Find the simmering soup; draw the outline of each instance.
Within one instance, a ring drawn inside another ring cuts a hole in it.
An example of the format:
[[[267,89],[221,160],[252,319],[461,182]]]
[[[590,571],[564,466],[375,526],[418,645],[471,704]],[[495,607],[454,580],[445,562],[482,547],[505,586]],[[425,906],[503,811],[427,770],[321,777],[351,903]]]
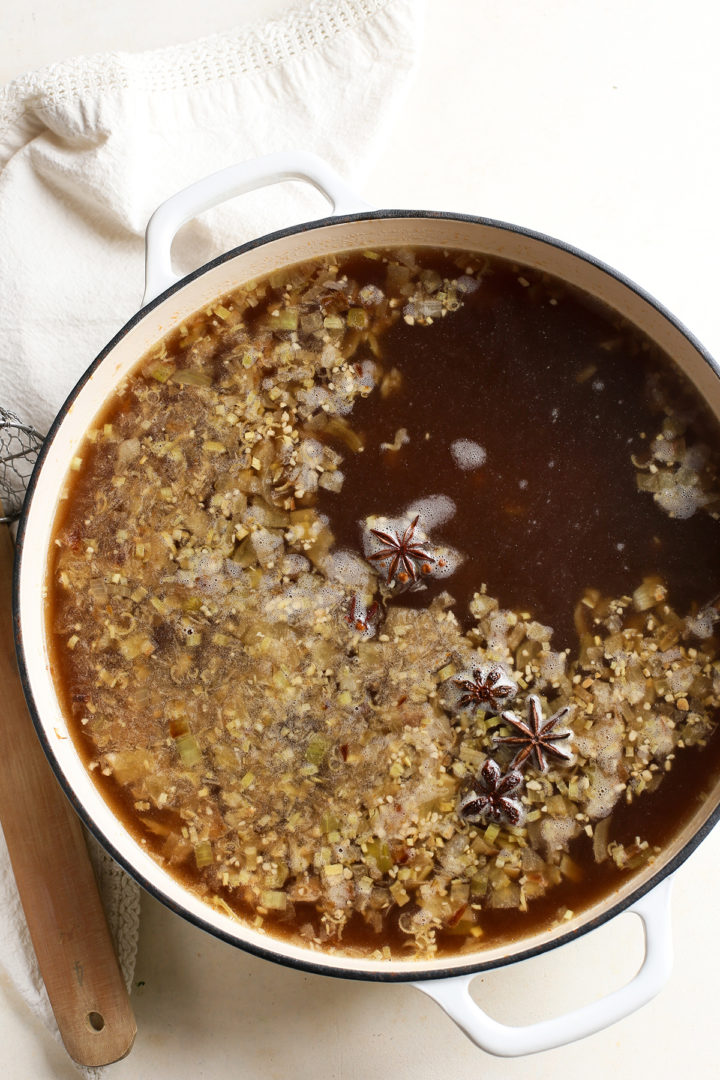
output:
[[[469,252],[392,248],[318,259],[247,284],[194,316],[145,356],[94,424],[72,466],[57,516],[48,583],[53,670],[78,749],[107,800],[155,859],[209,903],[257,928],[324,950],[386,958],[472,951],[567,919],[648,863],[689,817],[719,768],[718,541],[720,431],[691,385],[652,342],[587,296],[544,274]]]

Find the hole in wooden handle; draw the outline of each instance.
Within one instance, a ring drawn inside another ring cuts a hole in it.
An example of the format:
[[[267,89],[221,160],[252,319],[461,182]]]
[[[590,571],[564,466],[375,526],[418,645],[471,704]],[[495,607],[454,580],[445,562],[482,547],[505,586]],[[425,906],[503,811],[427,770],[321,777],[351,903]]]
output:
[[[104,1017],[98,1011],[92,1011],[87,1014],[86,1019],[88,1025],[93,1031],[98,1032],[102,1031],[105,1025]]]

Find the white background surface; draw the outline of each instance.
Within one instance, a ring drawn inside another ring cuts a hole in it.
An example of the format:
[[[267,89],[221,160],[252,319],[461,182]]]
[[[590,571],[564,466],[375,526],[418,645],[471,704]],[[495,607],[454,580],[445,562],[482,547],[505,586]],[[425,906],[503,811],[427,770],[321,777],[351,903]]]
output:
[[[444,0],[430,4],[419,74],[387,149],[358,194],[377,205],[457,210],[510,220],[570,241],[624,271],[674,311],[715,355],[720,356],[718,173],[720,142],[719,8],[712,0]],[[132,1055],[107,1071],[108,1080],[209,1078],[351,1080],[387,1074],[395,1080],[555,1078],[717,1076],[716,982],[720,964],[720,834],[715,833],[677,874],[673,910],[677,959],[670,985],[650,1006],[611,1029],[578,1045],[518,1061],[502,1062],[477,1051],[434,1004],[411,988],[335,981],[284,969],[233,950],[190,926],[149,898],[145,898],[134,997],[139,1033]],[[0,23],[0,82],[55,60],[81,53],[148,48],[187,40],[285,10],[286,0],[154,0],[29,2],[5,6]],[[556,953],[477,979],[476,996],[500,1019],[525,1024],[609,991],[633,974],[642,952],[638,920],[624,917]],[[77,1074],[60,1047],[31,1019],[11,988],[0,984],[0,1071],[7,1080],[69,1080]]]

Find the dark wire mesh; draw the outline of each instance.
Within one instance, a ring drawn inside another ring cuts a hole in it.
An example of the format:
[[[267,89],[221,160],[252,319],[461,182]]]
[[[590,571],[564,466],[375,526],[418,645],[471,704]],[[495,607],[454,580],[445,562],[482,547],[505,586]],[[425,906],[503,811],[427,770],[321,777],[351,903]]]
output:
[[[11,522],[20,515],[27,487],[35,462],[44,438],[33,428],[25,424],[14,414],[0,407],[0,516],[0,522]]]

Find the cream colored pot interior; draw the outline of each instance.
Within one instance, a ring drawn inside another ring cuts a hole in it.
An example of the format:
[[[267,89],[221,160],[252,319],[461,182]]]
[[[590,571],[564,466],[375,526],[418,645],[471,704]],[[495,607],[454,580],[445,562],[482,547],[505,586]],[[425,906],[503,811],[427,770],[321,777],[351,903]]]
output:
[[[19,579],[19,618],[27,680],[47,748],[56,769],[88,820],[128,867],[159,896],[207,928],[233,940],[295,962],[337,971],[350,969],[368,975],[399,970],[409,977],[492,964],[537,948],[573,932],[641,888],[663,866],[671,862],[711,814],[720,796],[720,783],[698,807],[690,823],[657,862],[599,906],[578,913],[571,921],[515,943],[451,959],[389,963],[329,956],[267,936],[213,909],[175,882],[127,832],[111,812],[83,766],[68,731],[51,678],[46,637],[44,580],[55,512],[64,487],[69,462],[76,453],[88,426],[118,385],[151,345],[197,310],[238,285],[277,268],[322,254],[390,244],[445,246],[498,255],[553,274],[575,284],[605,302],[640,327],[679,363],[720,417],[720,378],[693,343],[647,300],[601,268],[562,248],[532,236],[494,225],[452,218],[394,216],[328,224],[279,237],[235,256],[192,279],[140,319],[120,339],[80,389],[56,431],[35,488],[26,521]]]

